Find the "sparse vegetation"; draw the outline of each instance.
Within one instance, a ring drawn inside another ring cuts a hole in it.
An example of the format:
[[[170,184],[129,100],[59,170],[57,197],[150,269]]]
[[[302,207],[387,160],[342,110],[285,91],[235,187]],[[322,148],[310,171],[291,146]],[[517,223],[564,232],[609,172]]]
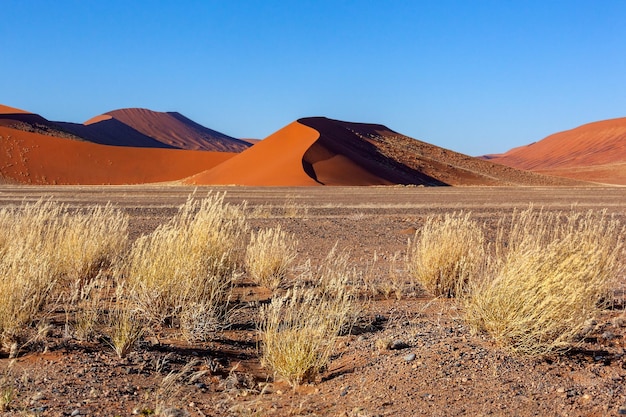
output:
[[[480,225],[475,221],[471,219],[471,213],[460,212],[441,216],[434,216],[428,217],[422,229],[409,241],[407,249],[407,268],[412,277],[427,291],[436,296],[453,297],[462,295],[466,292],[469,280],[477,274],[485,258],[484,245],[484,233]]]
[[[261,230],[256,233],[251,234],[250,242],[247,249],[245,260],[246,269],[251,279],[257,284],[268,288],[273,291],[282,284],[286,277],[290,266],[296,258],[297,252],[296,250],[297,242],[294,236],[283,231],[280,226]]]
[[[493,264],[489,276],[473,289],[465,304],[467,321],[475,331],[484,331],[491,335],[498,343],[514,351],[532,355],[543,354],[571,347],[585,326],[586,322],[596,316],[608,298],[609,290],[616,279],[623,244],[619,239],[625,229],[618,222],[602,213],[546,213],[531,209],[514,215],[511,229],[505,233],[501,231],[497,244],[499,256]]]

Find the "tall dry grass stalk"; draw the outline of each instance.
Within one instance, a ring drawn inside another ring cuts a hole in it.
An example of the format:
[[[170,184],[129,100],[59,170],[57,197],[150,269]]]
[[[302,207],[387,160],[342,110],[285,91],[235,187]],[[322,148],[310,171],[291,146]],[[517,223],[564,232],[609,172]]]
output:
[[[617,220],[602,213],[546,213],[531,209],[513,215],[511,228],[499,234],[496,251],[498,258],[493,263],[488,277],[474,288],[465,303],[466,320],[474,331],[484,331],[491,335],[499,344],[514,351],[532,355],[540,355],[569,348],[577,339],[587,321],[599,312],[620,269],[620,258],[623,254],[623,242],[619,240],[626,230]]]
[[[245,262],[246,269],[251,279],[256,283],[273,291],[279,287],[284,281],[291,265],[295,259],[297,254],[297,242],[294,235],[286,232],[279,225],[274,228],[264,229],[252,234],[246,251]]]
[[[441,216],[434,216],[428,217],[422,229],[416,233],[415,237],[409,240],[407,250],[407,269],[414,280],[427,291],[436,296],[455,297],[464,294],[470,280],[480,269],[485,259],[484,233],[480,225],[471,218],[471,213],[460,212]]]
[[[228,312],[228,303],[237,265],[242,256],[242,244],[247,228],[243,208],[224,203],[224,194],[209,196],[199,201],[190,197],[171,221],[159,227],[152,233],[137,240],[130,251],[124,270],[126,281],[135,304],[152,324],[161,325],[180,317],[180,313],[186,305],[202,306],[202,311],[213,313],[218,321]]]

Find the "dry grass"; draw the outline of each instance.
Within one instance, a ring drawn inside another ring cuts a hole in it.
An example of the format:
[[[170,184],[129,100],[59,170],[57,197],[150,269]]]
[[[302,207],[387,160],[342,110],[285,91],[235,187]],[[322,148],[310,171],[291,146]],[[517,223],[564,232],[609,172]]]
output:
[[[110,345],[120,359],[125,357],[135,349],[145,332],[145,322],[137,309],[133,308],[133,301],[124,297],[124,290],[121,286],[118,290],[117,302],[111,305],[109,311],[108,336]]]
[[[271,290],[277,289],[284,281],[291,265],[295,259],[297,254],[297,243],[295,236],[283,231],[279,224],[276,228],[263,229],[256,233],[251,234],[250,242],[247,248],[245,259],[246,269],[250,277],[254,282]]]
[[[262,340],[262,362],[264,366],[270,369],[278,376],[288,381],[291,385],[296,386],[304,382],[313,382],[322,368],[326,366],[333,351],[336,338],[346,318],[336,314],[326,314],[327,311],[336,311],[340,308],[331,300],[325,299],[316,288],[302,289],[296,288],[287,292],[284,296],[274,298],[270,304],[262,308],[259,327]]]
[[[13,349],[16,343],[23,343],[29,326],[33,324],[43,310],[59,303],[60,299],[71,300],[76,299],[76,293],[105,267],[116,260],[123,249],[127,238],[127,217],[111,206],[86,208],[78,211],[70,211],[67,206],[51,201],[41,200],[35,203],[0,210],[0,337],[3,349]]]
[[[417,232],[414,238],[408,242],[407,253],[407,268],[412,277],[427,291],[436,296],[453,297],[461,295],[466,291],[469,281],[480,269],[485,257],[484,244],[484,234],[481,226],[470,218],[471,214],[460,212],[442,216],[428,217],[421,231]]]
[[[308,288],[296,287],[288,291],[284,296],[274,298],[270,304],[262,308],[258,327],[261,334],[262,346],[262,364],[269,368],[278,376],[285,379],[293,386],[314,381],[318,374],[328,363],[338,336],[350,328],[361,310],[355,302],[356,292],[352,282],[355,278],[354,269],[350,268],[347,255],[333,249],[324,262],[308,274],[306,281],[312,285]]]
[[[530,209],[514,215],[511,230],[499,234],[497,245],[497,258],[487,279],[476,285],[465,304],[466,318],[473,330],[487,332],[500,344],[514,351],[534,355],[538,355],[569,348],[577,340],[587,321],[598,313],[621,267],[619,261],[623,248],[619,239],[625,229],[615,220],[602,213],[546,213]]]
[[[189,199],[171,221],[159,227],[151,234],[138,239],[130,251],[124,273],[130,291],[129,295],[149,322],[154,325],[172,324],[173,320],[179,318],[184,307],[189,305],[202,306],[203,313],[211,312],[217,321],[223,319],[228,310],[228,303],[237,265],[241,257],[241,247],[247,227],[242,208],[223,203],[224,195],[210,195],[202,200]]]

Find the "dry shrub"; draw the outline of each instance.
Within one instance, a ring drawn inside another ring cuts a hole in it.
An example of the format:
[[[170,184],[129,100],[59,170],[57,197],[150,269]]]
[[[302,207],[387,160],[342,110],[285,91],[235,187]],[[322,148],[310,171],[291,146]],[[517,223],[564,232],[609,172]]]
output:
[[[493,264],[488,278],[478,284],[466,301],[466,319],[474,331],[483,331],[489,334],[501,345],[514,351],[532,355],[538,355],[569,348],[577,340],[587,321],[595,316],[606,300],[613,280],[617,277],[623,248],[619,238],[625,231],[618,221],[601,213],[545,213],[530,209],[514,215],[510,233],[500,233],[497,244],[498,259]]]
[[[245,260],[246,269],[251,278],[254,282],[271,290],[275,290],[282,284],[285,279],[290,266],[296,258],[297,252],[297,242],[294,235],[284,232],[278,224],[278,227],[261,230],[257,233],[252,233],[246,253]]]
[[[478,223],[470,219],[471,213],[460,212],[441,216],[434,216],[428,217],[422,230],[417,232],[414,239],[408,241],[407,254],[407,268],[412,277],[427,291],[436,296],[455,297],[465,293],[469,281],[479,270],[485,258],[484,241],[484,232]]]
[[[132,247],[126,263],[125,273],[131,296],[137,306],[150,323],[157,325],[166,324],[179,317],[181,312],[186,305],[202,306],[204,312],[212,311],[216,319],[221,320],[227,312],[230,294],[237,264],[241,257],[241,243],[247,229],[245,217],[241,208],[224,203],[224,195],[211,195],[199,201],[190,197],[171,221],[159,227],[151,234],[139,238]]]
[[[262,359],[263,365],[273,370],[275,374],[287,380],[293,387],[303,382],[313,382],[318,374],[327,364],[334,349],[335,343],[339,334],[349,328],[354,322],[358,309],[355,302],[355,292],[350,282],[355,278],[353,269],[349,268],[347,254],[337,254],[334,249],[320,267],[311,272],[309,280],[312,284],[310,288],[295,287],[281,297],[274,298],[270,304],[262,308],[258,327],[261,334],[262,346]]]

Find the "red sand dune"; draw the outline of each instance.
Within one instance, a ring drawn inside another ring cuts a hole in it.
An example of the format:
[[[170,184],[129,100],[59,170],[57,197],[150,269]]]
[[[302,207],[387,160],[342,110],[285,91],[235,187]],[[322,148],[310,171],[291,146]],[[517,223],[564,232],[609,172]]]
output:
[[[485,156],[491,161],[516,168],[530,170],[541,173],[604,183],[626,184],[626,118],[619,118],[587,124],[574,129],[554,134],[532,144],[512,149],[503,154]]]
[[[307,185],[378,185],[401,184],[428,185],[571,185],[580,183],[572,180],[544,176],[507,167],[453,152],[401,135],[381,125],[343,122],[319,117],[298,120],[219,166],[188,178],[184,181],[191,184],[277,185],[282,186]]]
[[[85,122],[85,125],[92,126],[113,119],[124,124],[142,134],[168,146],[180,149],[233,152],[240,152],[251,146],[250,144],[205,127],[176,112],[157,112],[145,109],[130,108],[111,111]],[[107,115],[110,119],[105,119]]]
[[[231,153],[166,149],[154,149],[108,146],[49,136],[0,126],[0,182],[32,184],[132,184],[175,181],[219,164],[235,155]]]
[[[293,122],[250,148],[214,168],[188,178],[184,182],[192,184],[252,185],[269,186],[273,185],[284,186],[320,185],[304,171],[302,163],[302,156],[306,151],[319,137],[318,132],[297,122]]]
[[[31,114],[31,113],[24,110],[19,109],[0,104],[0,114]]]

